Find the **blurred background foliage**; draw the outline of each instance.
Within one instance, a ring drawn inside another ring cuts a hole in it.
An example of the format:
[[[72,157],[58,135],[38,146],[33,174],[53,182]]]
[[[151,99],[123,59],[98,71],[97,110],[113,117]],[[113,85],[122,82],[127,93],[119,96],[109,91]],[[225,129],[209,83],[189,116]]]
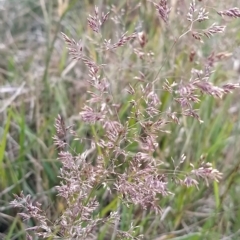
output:
[[[216,64],[212,80],[217,85],[240,80],[239,56],[240,30],[240,19],[226,20],[228,26],[225,33],[206,40],[204,44],[195,41],[188,35],[175,44],[175,39],[187,30],[186,15],[190,1],[186,0],[179,1],[173,0],[169,1],[174,11],[170,15],[170,22],[167,26],[160,21],[152,4],[148,1],[126,0],[119,1],[113,0],[92,1],[82,0],[0,0],[0,234],[0,239],[25,239],[25,224],[16,216],[17,210],[8,205],[13,198],[13,193],[19,194],[22,189],[25,194],[31,194],[35,200],[41,201],[46,212],[54,220],[60,215],[65,205],[56,196],[55,185],[59,183],[58,172],[60,167],[52,138],[55,132],[54,120],[58,114],[62,115],[68,125],[73,125],[79,135],[89,137],[93,134],[90,128],[81,122],[79,112],[88,96],[89,86],[86,81],[88,73],[84,64],[70,60],[61,32],[77,40],[81,39],[87,54],[100,64],[103,58],[102,52],[98,50],[98,42],[111,38],[113,42],[124,32],[145,31],[148,41],[144,50],[149,53],[149,59],[142,60],[133,55],[131,47],[118,50],[110,59],[103,59],[107,66],[107,76],[111,83],[115,99],[121,106],[120,116],[122,121],[127,117],[128,99],[123,90],[141,70],[150,82],[160,69],[158,86],[160,88],[166,78],[171,82],[190,79],[191,68],[200,68],[208,56],[213,52],[228,52],[230,57]],[[183,153],[187,156],[187,160],[179,170],[183,172],[189,170],[189,162],[199,161],[201,154],[224,174],[220,183],[213,183],[208,187],[200,186],[199,191],[182,187],[172,189],[174,196],[162,199],[159,203],[164,213],[161,217],[132,207],[128,208],[124,207],[121,214],[122,220],[121,230],[127,229],[132,221],[140,227],[138,233],[144,234],[146,239],[240,239],[240,233],[240,198],[239,178],[240,150],[240,112],[239,89],[222,100],[204,97],[198,107],[203,124],[191,119],[184,119],[181,125],[171,125],[171,134],[161,134],[159,152],[162,160],[170,166],[163,170],[166,175],[171,175],[174,168],[172,159],[178,162]],[[110,11],[110,18],[103,27],[102,36],[96,35],[87,25],[87,16],[93,13],[95,4],[105,12]],[[202,1],[204,6],[212,6],[216,11],[240,5],[238,0],[216,1]],[[98,192],[101,203],[100,214],[104,215],[111,210],[117,208],[116,198],[105,199],[103,193]],[[162,111],[167,111],[172,104],[171,94],[159,91],[162,104]],[[69,140],[69,144],[77,152],[82,152],[86,147],[84,143]],[[223,20],[215,13],[210,21],[224,24]],[[194,62],[188,61],[192,50],[198,60]],[[99,239],[110,239],[104,231],[99,234]],[[151,60],[151,53],[155,54]],[[33,220],[30,224],[35,225]]]

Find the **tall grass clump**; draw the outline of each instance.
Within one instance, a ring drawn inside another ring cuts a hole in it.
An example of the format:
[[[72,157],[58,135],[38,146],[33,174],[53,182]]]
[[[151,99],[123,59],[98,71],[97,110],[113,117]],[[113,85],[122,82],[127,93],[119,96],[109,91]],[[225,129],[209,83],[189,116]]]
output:
[[[208,157],[204,156],[205,152],[195,153],[195,149],[184,149],[183,139],[171,139],[175,142],[170,146],[163,146],[163,138],[171,138],[171,131],[179,130],[177,137],[181,138],[181,129],[190,127],[194,124],[199,124],[199,131],[195,135],[201,134],[200,127],[205,124],[198,109],[208,98],[213,98],[222,103],[227,95],[240,86],[234,79],[224,79],[224,83],[219,83],[215,77],[215,70],[220,62],[229,58],[229,53],[225,51],[212,51],[211,46],[219,43],[216,39],[225,32],[229,18],[239,18],[240,11],[236,6],[223,11],[204,6],[204,1],[191,1],[188,6],[182,6],[180,1],[171,7],[166,0],[156,2],[152,1],[142,2],[146,10],[155,8],[159,29],[155,29],[156,35],[163,34],[163,41],[159,40],[159,44],[162,45],[162,52],[154,53],[149,44],[152,40],[147,36],[144,23],[139,19],[140,24],[134,29],[121,28],[121,16],[115,14],[116,6],[107,7],[102,11],[96,6],[87,19],[88,26],[92,31],[84,42],[76,40],[65,32],[61,34],[72,58],[85,66],[81,70],[87,72],[84,81],[88,83],[85,103],[80,113],[80,117],[88,134],[80,136],[73,126],[67,126],[62,116],[58,115],[55,122],[56,135],[52,138],[58,151],[58,159],[61,164],[59,175],[60,183],[56,187],[57,195],[63,202],[64,206],[57,219],[53,219],[41,207],[41,203],[32,201],[30,195],[18,194],[10,204],[23,210],[19,215],[25,220],[34,219],[35,226],[27,228],[27,239],[34,239],[34,236],[47,239],[150,239],[144,231],[141,213],[145,211],[147,222],[151,221],[150,216],[159,216],[163,221],[169,208],[162,208],[162,202],[172,202],[179,197],[181,189],[195,189],[201,191],[203,185],[209,186],[214,181],[216,191],[223,175]],[[110,38],[105,40],[105,25],[109,20],[111,29]],[[181,20],[182,28],[175,31],[171,24]],[[126,214],[133,214],[131,221],[124,227]],[[84,150],[79,152],[69,143],[73,141]],[[178,52],[184,52],[184,56],[178,59]],[[206,41],[210,49],[205,49]],[[134,11],[141,5],[133,7]],[[113,202],[112,207],[107,204]]]

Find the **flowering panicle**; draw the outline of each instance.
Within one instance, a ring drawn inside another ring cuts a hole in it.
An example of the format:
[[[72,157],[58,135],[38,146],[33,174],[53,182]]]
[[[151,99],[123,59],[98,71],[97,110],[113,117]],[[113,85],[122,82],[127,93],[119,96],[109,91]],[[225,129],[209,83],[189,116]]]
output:
[[[77,42],[73,39],[70,39],[66,34],[62,33],[61,33],[67,45],[68,45],[68,49],[70,54],[73,58],[74,59],[79,60],[77,59],[82,59],[83,55],[83,48],[81,44],[81,41]]]
[[[10,203],[15,207],[19,208],[24,212],[19,213],[20,217],[25,221],[29,220],[31,218],[35,219],[38,222],[36,227],[33,227],[26,230],[34,231],[36,232],[38,236],[43,237],[43,238],[50,237],[53,232],[53,230],[50,226],[52,225],[51,221],[48,219],[44,212],[41,208],[40,209],[41,205],[38,201],[34,205],[33,203],[30,195],[25,196],[22,191],[19,196],[17,195],[13,195],[15,196],[15,200]]]
[[[231,8],[227,10],[222,11],[218,11],[218,14],[222,16],[226,16],[234,18],[240,18],[240,9],[236,7],[232,8]]]
[[[169,8],[167,4],[167,0],[160,0],[160,2],[158,4],[149,0],[149,1],[153,3],[156,8],[156,10],[158,14],[159,17],[166,23],[167,23],[169,15],[171,9]]]
[[[194,27],[194,23],[197,22],[201,22],[205,21],[209,19],[209,12],[207,12],[205,8],[201,7],[202,8],[197,8],[195,0],[192,0],[191,4],[190,2],[189,10],[187,16],[187,20],[191,22],[191,24],[189,30],[186,32],[191,32],[192,37],[195,39],[201,41],[199,42],[203,42],[202,37],[205,36],[208,38],[212,37],[213,35],[217,33],[221,33],[225,30],[225,26],[219,26],[215,24],[217,23],[213,23],[209,28],[201,30],[195,30]]]
[[[112,44],[111,42],[111,38],[110,40],[106,40],[105,38],[104,43],[104,49],[109,50],[113,50],[119,47],[122,47],[123,46],[128,42],[136,38],[137,36],[137,34],[135,33],[133,33],[128,36],[127,37],[127,32],[123,34],[122,34],[120,38],[117,43]]]
[[[88,19],[86,20],[88,20],[88,24],[93,31],[97,33],[101,32],[100,31],[100,29],[104,23],[108,18],[108,16],[110,12],[106,12],[108,13],[104,14],[103,11],[101,16],[99,16],[99,10],[97,6],[95,6],[94,16],[89,15]]]
[[[59,115],[55,122],[56,134],[53,138],[55,146],[59,149],[58,159],[61,164],[59,175],[60,183],[56,188],[58,195],[64,202],[64,211],[54,224],[46,217],[39,203],[32,204],[30,196],[25,196],[21,193],[11,204],[26,211],[20,214],[26,221],[32,218],[37,220],[39,226],[28,230],[34,230],[37,236],[46,237],[55,237],[60,236],[67,239],[96,239],[101,226],[112,225],[116,235],[130,239],[140,239],[133,237],[135,226],[130,226],[129,231],[122,232],[119,227],[121,203],[137,205],[146,210],[153,210],[157,215],[161,213],[161,199],[174,193],[170,188],[169,182],[188,187],[199,187],[202,178],[208,186],[210,180],[219,181],[222,175],[217,169],[213,168],[211,163],[202,163],[196,167],[191,163],[192,169],[179,175],[177,170],[184,164],[187,157],[182,155],[177,166],[170,177],[163,173],[162,165],[169,165],[164,155],[160,153],[160,138],[162,134],[170,133],[170,124],[181,125],[183,116],[194,118],[203,123],[196,108],[201,100],[200,95],[209,95],[217,98],[221,98],[235,89],[240,87],[239,83],[226,83],[221,86],[216,86],[210,81],[216,62],[228,58],[229,54],[225,52],[218,53],[212,52],[208,57],[204,59],[202,67],[191,66],[191,71],[188,77],[185,73],[178,79],[164,78],[159,76],[161,87],[157,89],[155,80],[149,79],[151,75],[145,68],[131,76],[124,92],[127,104],[122,104],[123,99],[117,100],[112,90],[111,80],[107,73],[106,64],[100,64],[94,61],[85,53],[81,42],[77,42],[62,32],[63,38],[73,59],[83,62],[88,70],[88,75],[86,81],[91,88],[87,93],[89,97],[79,114],[83,123],[91,125],[93,133],[90,146],[81,153],[76,153],[68,144],[68,135],[78,137],[71,127],[66,127],[63,118]],[[127,35],[127,31],[114,43],[109,40],[104,40],[98,45],[103,57],[98,59],[108,60],[104,54],[110,54],[118,48],[125,47],[130,43],[134,60],[138,55],[140,62],[147,57],[152,58],[154,54],[146,50],[147,37],[144,31]],[[194,25],[209,19],[209,14],[205,8],[198,7],[194,0],[190,4],[186,20],[189,28],[178,40],[182,38],[189,33],[196,39],[201,41],[204,36],[208,38],[212,37],[217,33],[223,33],[226,27],[213,23],[209,28],[196,30]],[[111,196],[115,193],[119,200],[119,210],[103,217],[98,214],[101,205],[98,192],[99,188]],[[109,13],[99,15],[99,8],[95,7],[94,16],[88,15],[88,26],[96,33],[100,33],[101,28],[108,18]],[[160,0],[158,4],[151,1],[156,8],[159,17],[166,23],[168,22],[170,9],[166,0]],[[167,111],[162,110],[162,91],[172,96],[172,104]],[[217,13],[223,16],[238,17],[238,8],[234,8]],[[197,62],[197,53],[193,49],[189,58],[191,64]],[[129,68],[133,72],[132,64]],[[119,93],[123,92],[118,88]]]
[[[203,34],[209,38],[215,34],[216,33],[221,33],[225,30],[225,26],[217,26],[216,23],[213,23],[209,28],[203,31]]]
[[[199,22],[205,21],[205,20],[209,19],[208,14],[210,13],[208,12],[207,12],[205,8],[201,7],[199,10],[198,7],[197,8],[196,4],[195,0],[192,0],[191,4],[190,2],[189,10],[187,16],[187,20],[193,23],[194,22],[198,21]],[[196,13],[198,14],[195,14],[196,16],[195,18],[194,14],[194,13]]]
[[[205,67],[204,71],[195,69],[192,69],[191,74],[192,74],[191,78],[187,84],[182,81],[178,84],[174,82],[171,86],[167,80],[166,80],[164,84],[163,89],[171,93],[174,91],[177,95],[174,99],[177,103],[179,103],[183,111],[182,112],[183,115],[193,117],[202,122],[197,112],[194,108],[194,104],[200,102],[200,97],[199,93],[210,95],[217,98],[222,98],[226,94],[230,93],[233,90],[240,87],[240,84],[236,84],[228,83],[230,84],[225,84],[221,87],[212,85],[214,84],[208,80],[212,74],[211,67],[213,66],[214,62],[218,61],[219,57],[215,57],[212,53],[212,55],[208,57],[208,61]]]
[[[218,182],[222,177],[222,173],[221,173],[216,169],[213,168],[211,163],[207,162],[209,163],[202,163],[200,167],[198,169],[194,169],[190,172],[194,175],[199,178],[199,177],[204,179],[206,181],[207,187],[209,184],[209,180],[214,180]]]

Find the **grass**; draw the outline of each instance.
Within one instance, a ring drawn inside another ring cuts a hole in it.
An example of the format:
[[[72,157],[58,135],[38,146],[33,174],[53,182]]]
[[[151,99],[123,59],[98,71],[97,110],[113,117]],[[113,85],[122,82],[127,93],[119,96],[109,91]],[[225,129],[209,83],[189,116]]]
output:
[[[82,122],[79,113],[89,96],[87,92],[92,89],[86,83],[87,69],[83,64],[74,62],[70,59],[60,32],[63,32],[76,39],[81,39],[89,56],[99,63],[105,57],[102,52],[96,50],[97,42],[103,38],[116,38],[112,31],[114,25],[111,21],[103,29],[102,37],[97,36],[87,25],[88,14],[93,12],[94,6],[90,1],[62,1],[28,0],[22,1],[12,0],[1,3],[0,16],[1,55],[0,64],[0,123],[0,233],[4,234],[3,239],[26,239],[25,227],[20,218],[16,216],[17,210],[8,204],[14,199],[12,193],[19,194],[21,190],[35,200],[42,202],[47,215],[54,219],[61,214],[65,206],[61,199],[57,198],[55,187],[59,181],[58,177],[60,165],[52,137],[55,133],[54,122],[57,115],[61,114],[69,126],[74,124],[74,128],[80,137],[89,139],[101,137],[101,128],[88,126]],[[170,176],[181,155],[185,154],[188,158],[178,170],[180,175],[190,171],[189,163],[197,162],[202,155],[224,174],[220,183],[210,183],[209,188],[200,183],[199,190],[176,185],[170,182],[169,187],[174,194],[160,199],[159,204],[164,211],[162,216],[157,216],[149,211],[133,206],[128,208],[119,201],[116,195],[109,197],[103,189],[96,190],[100,205],[99,215],[105,216],[111,211],[121,208],[120,230],[126,231],[132,222],[139,227],[136,234],[144,234],[145,239],[236,239],[240,238],[239,207],[239,168],[240,164],[239,139],[239,124],[240,120],[238,90],[220,100],[209,96],[201,98],[201,103],[197,104],[203,124],[192,118],[183,117],[181,125],[170,125],[171,134],[163,134],[159,136],[159,147],[157,154],[165,163],[163,173]],[[182,19],[171,15],[173,27],[168,28],[155,16],[154,6],[144,0],[141,7],[136,6],[139,1],[114,1],[106,0],[98,3],[105,8],[115,2],[115,16],[122,16],[116,30],[125,29],[131,34],[138,24],[142,23],[147,35],[146,52],[153,51],[155,55],[153,61],[141,60],[128,50],[117,49],[109,58],[105,59],[107,65],[104,71],[111,84],[114,101],[121,105],[118,116],[123,123],[130,114],[130,96],[118,90],[126,88],[129,81],[140,71],[150,80],[157,78],[156,89],[162,104],[161,111],[166,112],[174,100],[170,93],[161,90],[165,77],[171,82],[189,79],[191,69],[198,66],[196,62],[189,62],[189,43],[196,52],[200,62],[212,52],[234,52],[240,43],[239,19],[228,21],[228,27],[224,35],[205,40],[205,44],[193,43],[192,39],[186,38],[175,43],[173,37],[169,39],[168,32],[173,36],[180,36],[186,29]],[[229,58],[217,64],[216,70],[212,77],[211,81],[218,85],[229,80],[237,79],[239,74],[232,69],[233,59]],[[83,152],[90,142],[82,144],[67,138],[72,149],[78,153]],[[237,5],[238,1],[220,1],[214,7],[218,10],[226,9]],[[98,234],[98,240],[110,239],[108,226],[104,226]],[[125,148],[133,152],[138,147],[133,144]],[[136,120],[132,118],[130,127],[136,125]],[[214,20],[224,21],[215,15]],[[30,221],[29,225],[34,225],[35,221]],[[175,1],[170,1],[173,7]],[[121,12],[122,7],[126,12]]]

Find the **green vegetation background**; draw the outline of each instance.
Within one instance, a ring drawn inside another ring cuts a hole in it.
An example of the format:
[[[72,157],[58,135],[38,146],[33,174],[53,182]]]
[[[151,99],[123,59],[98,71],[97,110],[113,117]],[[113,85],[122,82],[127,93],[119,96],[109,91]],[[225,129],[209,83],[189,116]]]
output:
[[[55,132],[54,123],[57,114],[61,114],[69,125],[74,124],[75,128],[80,136],[91,135],[91,130],[82,123],[78,114],[86,100],[88,87],[86,81],[87,71],[83,64],[74,62],[70,59],[60,32],[81,40],[88,46],[88,53],[97,61],[101,57],[93,46],[97,37],[87,25],[88,14],[94,12],[94,3],[105,8],[115,3],[115,14],[119,16],[119,29],[114,29],[110,20],[103,29],[104,39],[114,36],[113,30],[120,31],[124,29],[131,33],[141,21],[148,38],[147,49],[155,53],[155,61],[151,64],[136,59],[134,70],[148,70],[149,76],[158,71],[164,59],[168,59],[163,69],[164,74],[162,78],[174,79],[189,78],[190,71],[193,66],[188,60],[190,44],[204,56],[210,55],[211,51],[227,51],[233,54],[240,41],[239,20],[231,20],[228,24],[228,29],[224,36],[214,38],[197,47],[189,37],[183,40],[169,53],[174,39],[167,39],[169,33],[157,17],[153,5],[146,1],[142,1],[142,7],[138,6],[139,1],[135,0],[110,1],[64,0],[60,1],[32,0],[9,0],[0,2],[0,153],[0,232],[6,235],[0,235],[0,239],[25,239],[24,225],[16,215],[17,210],[8,205],[13,198],[13,193],[20,193],[21,190],[32,195],[36,199],[44,203],[43,208],[55,219],[63,209],[63,202],[55,197],[56,193],[54,187],[59,181],[57,177],[60,166],[52,138]],[[169,169],[173,169],[171,158],[177,159],[184,153],[190,162],[197,161],[203,153],[224,175],[220,183],[214,183],[207,187],[201,185],[199,190],[182,187],[171,189],[175,195],[161,200],[159,204],[166,211],[162,217],[143,211],[138,211],[132,207],[123,209],[121,230],[128,229],[131,221],[140,226],[138,233],[144,234],[147,239],[240,239],[240,187],[239,167],[240,163],[240,112],[239,89],[232,94],[221,100],[205,97],[199,107],[201,117],[205,124],[200,124],[195,120],[185,120],[181,126],[172,126],[172,134],[161,136],[160,150],[169,162]],[[124,119],[128,101],[116,90],[125,88],[132,75],[128,72],[116,75],[117,68],[126,69],[130,61],[128,51],[119,51],[114,61],[109,63],[109,77],[115,84],[115,96],[122,105],[122,119]],[[235,79],[240,75],[233,68],[234,58],[218,64],[212,80],[217,84]],[[104,215],[110,210],[118,208],[116,199],[106,199],[102,198],[100,213]],[[176,36],[180,36],[184,29],[179,16],[174,16],[169,31]],[[166,112],[172,100],[168,93],[161,94],[162,107]],[[216,7],[220,10],[225,8],[229,2],[229,7],[238,6],[238,1],[219,1]],[[71,142],[71,146],[78,152],[84,151],[85,145],[77,142]],[[180,170],[184,172],[190,167],[186,163]],[[104,239],[104,232],[98,238]],[[185,1],[188,7],[190,1]],[[168,72],[175,74],[169,76]],[[217,16],[212,17],[219,20]]]

